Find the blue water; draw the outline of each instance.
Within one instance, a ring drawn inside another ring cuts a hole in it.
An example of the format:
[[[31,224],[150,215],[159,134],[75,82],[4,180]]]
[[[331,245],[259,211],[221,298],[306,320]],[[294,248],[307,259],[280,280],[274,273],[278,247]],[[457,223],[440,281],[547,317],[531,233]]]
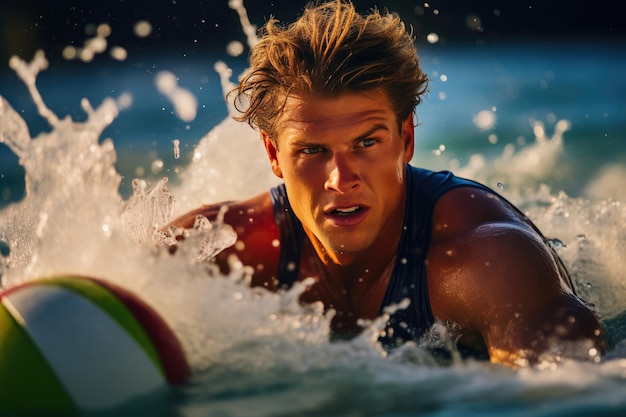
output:
[[[529,119],[544,120],[550,130],[550,116],[571,121],[562,160],[576,175],[559,175],[558,171],[551,180],[556,187],[574,195],[579,194],[583,184],[607,164],[623,163],[626,159],[626,78],[624,74],[626,49],[622,43],[601,41],[585,43],[507,44],[498,46],[462,45],[441,47],[425,45],[420,49],[423,66],[430,77],[430,94],[418,109],[417,148],[416,161],[420,164],[438,166],[441,162],[432,160],[432,150],[441,144],[446,146],[445,161],[457,157],[463,165],[470,154],[479,153],[491,156],[500,154],[504,145],[524,136],[529,143],[533,137]],[[120,161],[118,166],[125,179],[121,190],[126,196],[130,193],[129,179],[134,178],[137,165],[149,166],[151,159],[162,158],[167,166],[173,165],[171,141],[180,138],[183,151],[190,151],[208,131],[228,114],[222,98],[218,75],[212,70],[215,61],[224,59],[237,75],[247,65],[244,59],[230,58],[218,50],[209,55],[191,56],[169,53],[160,55],[130,58],[124,62],[66,63],[60,62],[39,76],[38,85],[49,107],[59,115],[69,115],[76,121],[86,118],[80,107],[80,99],[86,96],[95,106],[108,96],[117,97],[122,91],[131,91],[134,97],[132,108],[122,112],[116,122],[102,134],[114,140]],[[155,88],[153,78],[159,70],[170,70],[179,77],[179,85],[189,89],[199,100],[198,116],[192,123],[186,123],[173,116],[171,104]],[[0,74],[0,90],[5,98],[23,113],[33,135],[50,129],[46,122],[37,114],[25,88],[13,73],[5,68]],[[0,204],[15,200],[21,194],[18,183],[21,177],[15,159],[5,146],[0,145],[0,178],[4,178]],[[482,131],[472,123],[472,117],[483,109],[497,108],[497,125],[488,131]],[[498,144],[489,144],[488,133],[497,133]]]
[[[571,236],[564,253],[581,286],[588,282],[587,295],[597,303],[614,347],[601,364],[571,363],[552,368],[515,371],[483,363],[467,362],[438,367],[423,350],[406,348],[389,356],[381,355],[374,345],[363,342],[330,342],[290,343],[289,339],[241,335],[252,330],[230,318],[227,311],[207,309],[206,322],[228,321],[231,338],[241,341],[212,354],[220,360],[197,368],[195,378],[187,385],[110,414],[177,416],[460,416],[626,416],[626,289],[622,256],[626,245],[623,191],[626,185],[626,49],[622,44],[582,43],[420,46],[423,65],[432,79],[430,95],[418,109],[417,154],[413,163],[431,168],[466,167],[474,154],[484,157],[486,168],[472,172],[501,184],[503,190],[536,215],[540,227]],[[165,175],[175,187],[180,169],[190,165],[191,153],[211,129],[228,116],[217,74],[213,70],[214,61],[224,58],[237,75],[245,66],[245,60],[224,57],[220,50],[205,56],[186,56],[165,51],[161,55],[132,57],[122,63],[96,59],[92,64],[58,62],[38,77],[38,87],[49,108],[60,116],[68,115],[78,122],[86,118],[78,103],[85,96],[95,105],[108,96],[115,97],[127,90],[133,94],[133,106],[123,111],[101,136],[113,138],[118,159],[116,168],[122,176],[120,195],[126,199],[131,193],[131,180],[138,177],[151,182]],[[534,144],[533,119],[541,121],[550,137],[558,120],[568,120],[571,126],[564,134],[563,149],[548,158],[549,173],[537,179],[522,170],[505,173],[491,169],[510,142],[519,150]],[[179,85],[190,90],[199,99],[198,117],[192,122],[181,122],[172,113],[171,103],[157,92],[152,77],[163,68],[179,76]],[[51,129],[37,114],[25,88],[10,71],[3,71],[0,80],[0,93],[25,119],[33,136]],[[7,146],[0,145],[0,204],[7,206],[23,197],[23,172]],[[495,110],[497,123],[483,131],[472,122],[474,115],[483,110]],[[181,159],[175,159],[171,148],[173,139],[181,140]],[[226,148],[237,153],[237,138],[227,138]],[[156,158],[163,161],[163,168],[154,173],[151,167]],[[200,304],[208,294],[188,294]],[[201,339],[199,350],[212,350],[211,344]],[[232,310],[232,317],[248,320],[244,313]],[[576,216],[581,222],[559,224]]]

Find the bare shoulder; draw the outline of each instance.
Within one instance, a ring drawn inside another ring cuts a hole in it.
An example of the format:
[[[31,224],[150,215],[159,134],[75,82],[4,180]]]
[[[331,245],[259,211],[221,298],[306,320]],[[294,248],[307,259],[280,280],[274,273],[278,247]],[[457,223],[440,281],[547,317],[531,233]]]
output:
[[[599,348],[605,347],[600,325],[590,309],[573,294],[555,255],[543,238],[515,208],[494,193],[471,187],[460,187],[445,194],[436,205],[433,217],[433,227],[427,267],[429,292],[433,312],[437,318],[458,323],[465,338],[471,341],[481,339],[489,351],[492,361],[509,362],[532,360],[551,346],[550,340],[568,340],[589,339]]]
[[[494,305],[522,295],[513,289],[517,285],[522,291],[529,292],[539,284],[539,288],[548,287],[551,293],[560,291],[556,264],[541,238],[510,205],[496,195],[485,190],[471,187],[458,187],[444,194],[437,203],[433,215],[432,232],[428,258],[428,283],[433,311],[436,316],[462,324],[482,320],[483,310],[475,307],[485,304]],[[543,296],[548,295],[547,291],[540,291]],[[531,271],[532,267],[541,271]],[[523,279],[516,278],[523,274]]]
[[[497,194],[484,189],[467,186],[461,186],[448,191],[439,199],[433,214],[433,221],[437,231],[445,235],[447,231],[456,234],[466,229],[470,230],[478,225],[495,222],[514,222],[528,224],[522,214]]]

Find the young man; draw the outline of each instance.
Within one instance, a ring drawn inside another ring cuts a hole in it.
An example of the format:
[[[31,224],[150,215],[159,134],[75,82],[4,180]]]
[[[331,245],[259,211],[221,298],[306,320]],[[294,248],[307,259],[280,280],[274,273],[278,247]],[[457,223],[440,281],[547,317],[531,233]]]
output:
[[[218,254],[216,261],[226,273],[230,256],[235,254],[242,263],[254,267],[252,284],[276,290],[311,276],[316,281],[301,297],[302,303],[321,301],[336,313],[331,324],[336,335],[353,335],[360,330],[356,320],[380,317],[384,307],[409,298],[409,307],[392,314],[381,341],[392,346],[408,340],[416,340],[438,320],[448,324],[464,351],[487,355],[492,362],[517,366],[537,363],[545,353],[554,357],[580,355],[580,349],[571,349],[572,345],[584,347],[584,355],[596,360],[607,348],[603,328],[591,310],[574,294],[566,272],[554,251],[527,218],[493,191],[480,184],[454,177],[450,172],[437,173],[409,166],[414,150],[414,110],[426,88],[427,78],[420,68],[412,38],[397,17],[375,11],[365,17],[358,14],[352,5],[339,0],[307,8],[296,22],[283,28],[270,18],[251,54],[251,69],[234,92],[244,120],[259,130],[273,173],[284,180],[284,184],[248,200],[228,203],[224,220],[238,233],[238,243]],[[213,221],[223,203],[199,208],[172,222],[177,228],[190,228],[199,214]]]

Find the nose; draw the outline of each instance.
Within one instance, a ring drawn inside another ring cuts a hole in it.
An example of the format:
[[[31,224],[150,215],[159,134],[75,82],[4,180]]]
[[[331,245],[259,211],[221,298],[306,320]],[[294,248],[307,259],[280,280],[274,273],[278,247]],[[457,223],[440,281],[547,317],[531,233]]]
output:
[[[341,193],[345,193],[355,188],[357,188],[360,181],[360,177],[357,171],[355,162],[351,160],[349,156],[341,154],[335,154],[329,161],[329,169],[327,179],[325,183],[325,189],[329,191],[335,191]]]

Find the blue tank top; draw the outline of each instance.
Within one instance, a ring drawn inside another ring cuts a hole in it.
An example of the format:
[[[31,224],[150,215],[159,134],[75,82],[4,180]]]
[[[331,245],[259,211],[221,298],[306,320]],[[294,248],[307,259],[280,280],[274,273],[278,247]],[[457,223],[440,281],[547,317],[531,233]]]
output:
[[[457,177],[448,171],[436,172],[407,165],[406,172],[406,206],[403,230],[393,271],[381,308],[381,315],[386,306],[399,303],[407,298],[411,301],[408,308],[398,310],[390,316],[385,333],[379,340],[385,347],[393,347],[409,340],[418,340],[434,323],[434,317],[430,307],[428,294],[425,263],[428,252],[432,226],[432,215],[436,203],[443,194],[452,189],[461,186],[469,186],[482,189],[497,194],[488,187],[477,182]],[[274,206],[274,212],[281,236],[281,250],[278,276],[279,286],[290,287],[298,278],[300,256],[305,234],[300,222],[294,215],[289,203],[284,183],[270,190]]]

